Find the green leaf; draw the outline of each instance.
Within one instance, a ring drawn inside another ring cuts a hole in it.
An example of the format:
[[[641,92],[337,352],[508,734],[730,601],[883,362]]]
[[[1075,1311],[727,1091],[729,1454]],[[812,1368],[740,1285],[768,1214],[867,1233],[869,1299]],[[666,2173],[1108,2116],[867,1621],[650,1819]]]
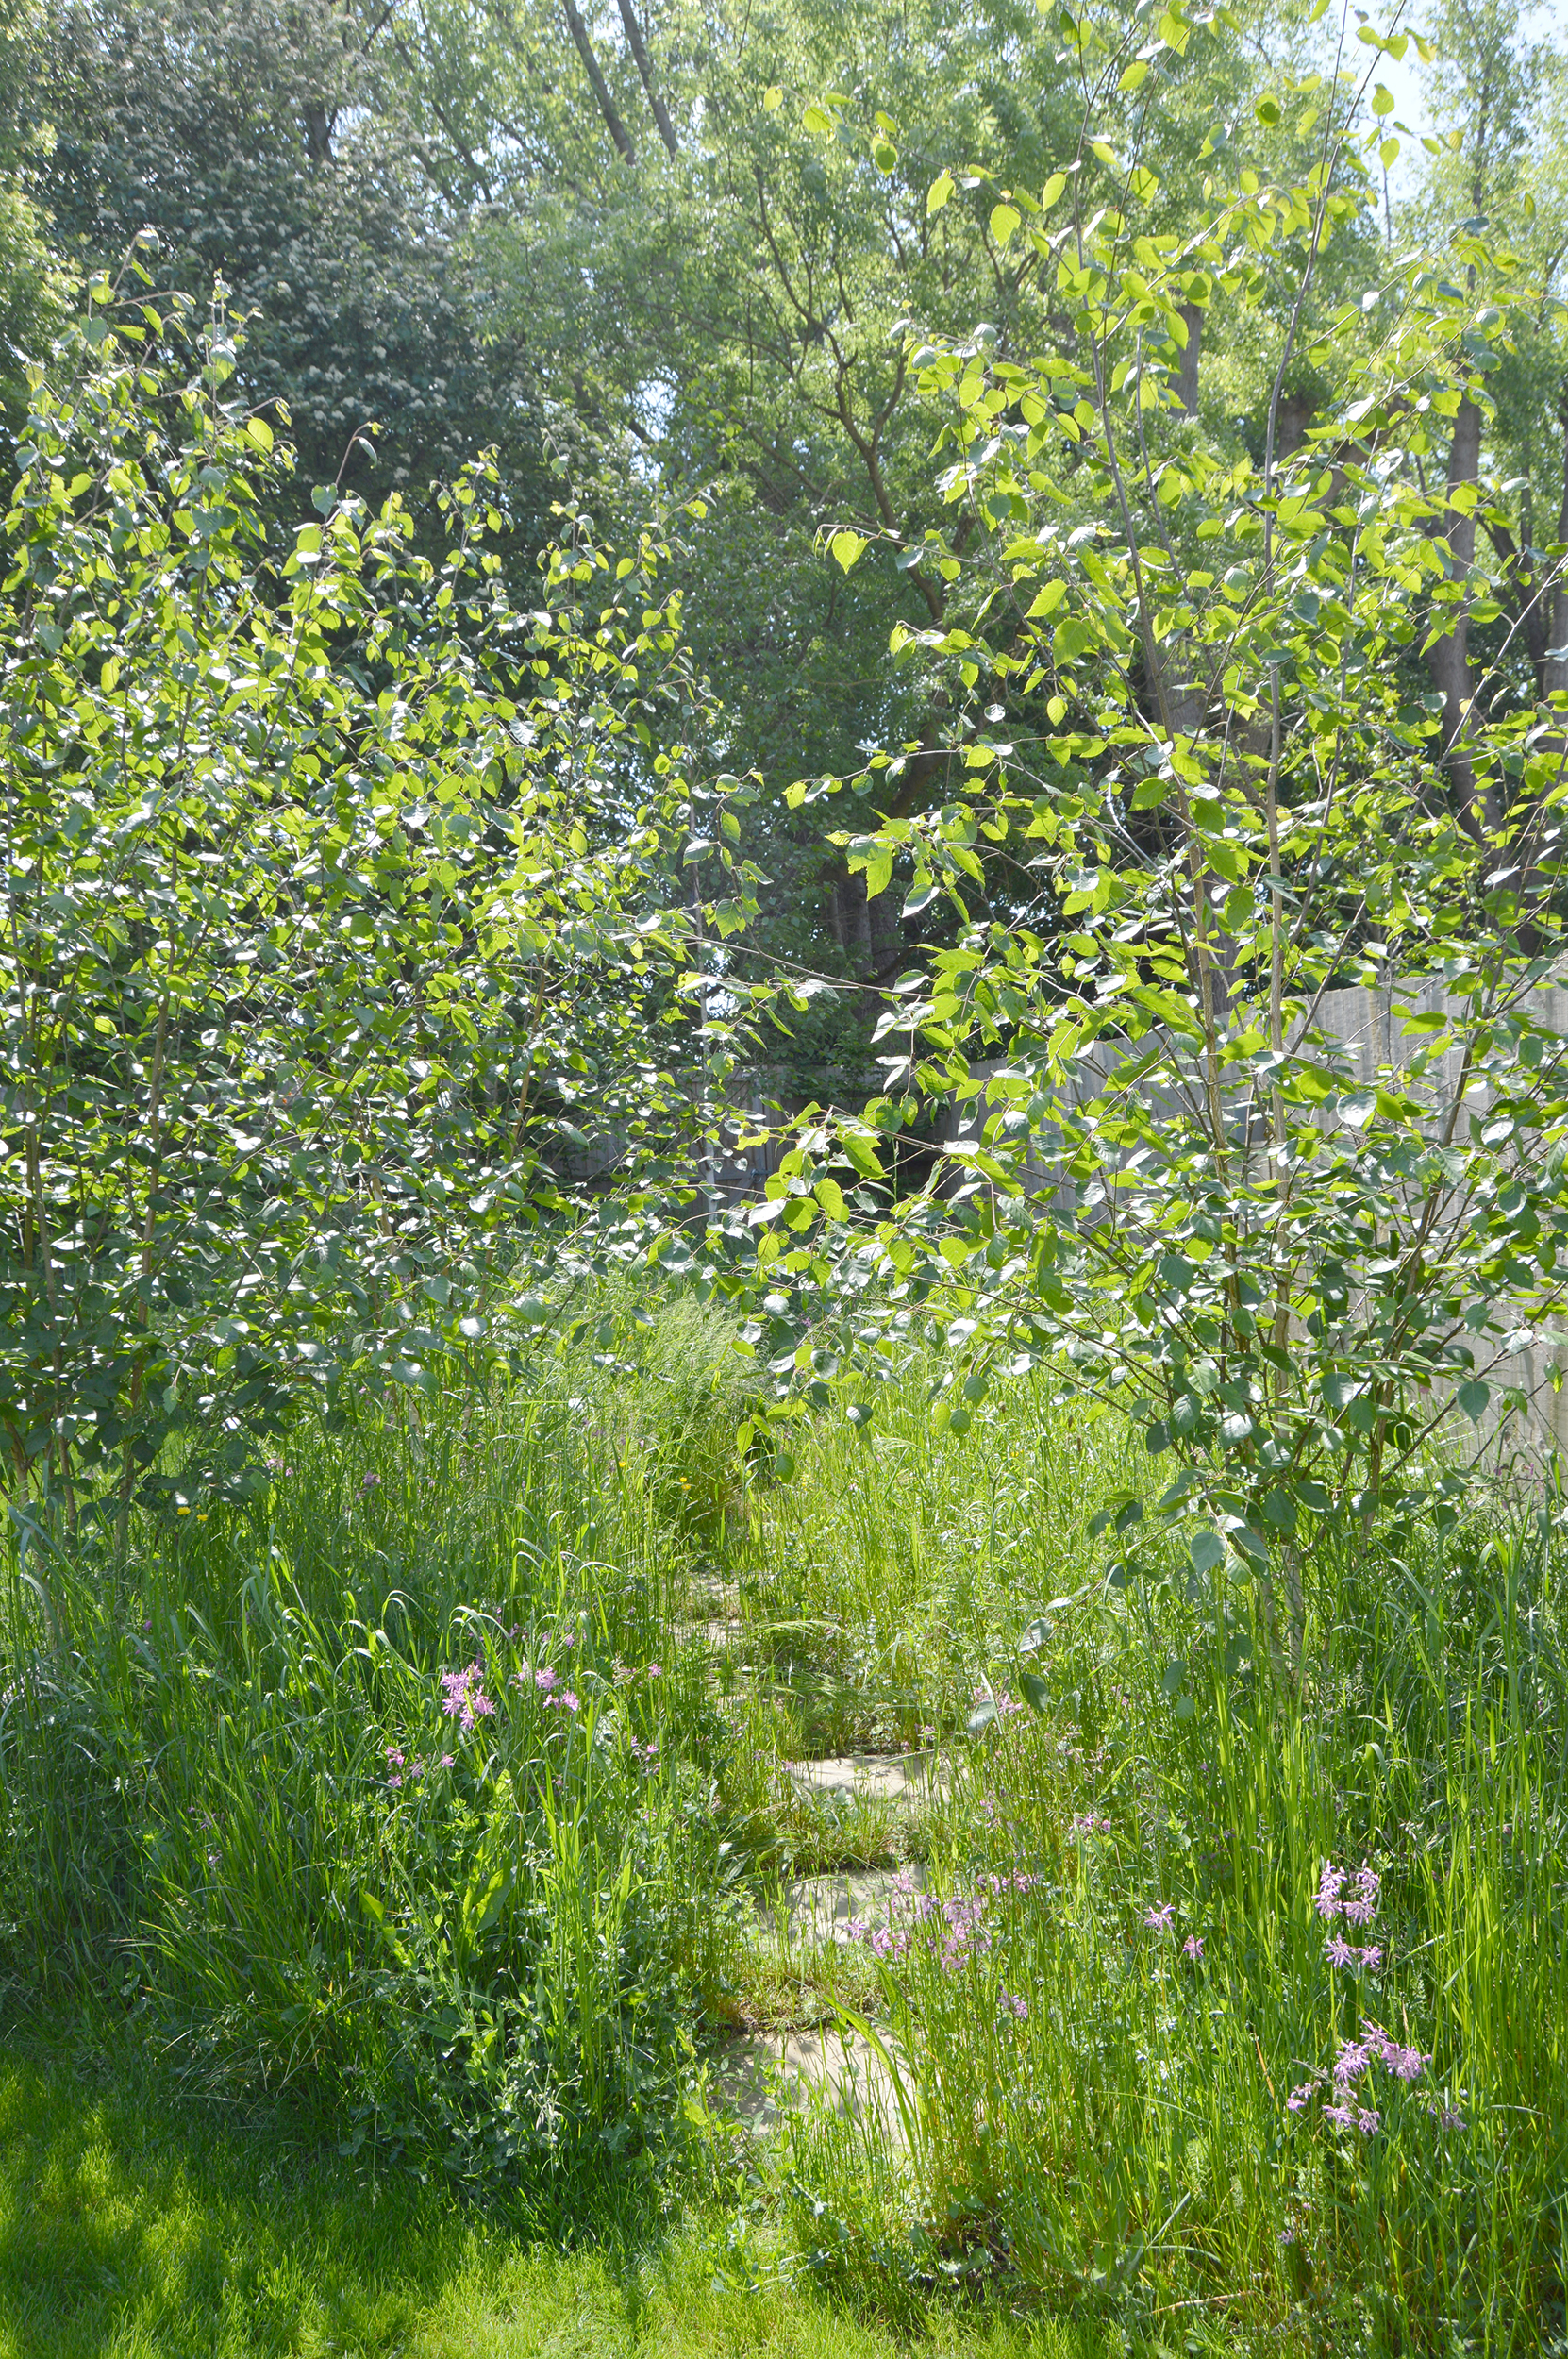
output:
[[[869,1139],[855,1131],[847,1131],[842,1134],[841,1141],[843,1150],[859,1173],[868,1180],[880,1180],[884,1176],[880,1161]]]

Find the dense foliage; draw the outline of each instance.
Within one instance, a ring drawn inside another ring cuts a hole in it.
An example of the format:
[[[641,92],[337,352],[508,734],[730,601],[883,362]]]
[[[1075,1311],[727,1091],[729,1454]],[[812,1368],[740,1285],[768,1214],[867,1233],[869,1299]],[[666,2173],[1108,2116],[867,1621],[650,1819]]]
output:
[[[870,1070],[871,984],[892,981],[911,950],[949,930],[943,903],[901,917],[780,795],[794,777],[854,774],[860,744],[910,745],[893,798],[869,781],[851,830],[934,805],[975,720],[942,666],[888,657],[892,627],[968,624],[965,596],[924,541],[944,519],[928,456],[943,412],[912,355],[991,329],[997,360],[1026,367],[1059,335],[1060,293],[1026,238],[1000,236],[996,209],[1037,198],[1055,172],[1100,172],[1086,133],[1156,176],[1143,227],[1182,241],[1203,230],[1213,173],[1287,187],[1305,179],[1324,120],[1340,122],[1339,189],[1365,196],[1321,256],[1309,311],[1379,289],[1388,259],[1416,250],[1449,270],[1455,227],[1482,221],[1525,257],[1532,286],[1466,471],[1484,465],[1518,631],[1476,617],[1472,637],[1510,674],[1568,638],[1537,589],[1564,497],[1556,289],[1563,247],[1563,74],[1559,50],[1526,39],[1507,0],[1421,20],[1442,58],[1427,78],[1435,155],[1400,128],[1395,96],[1334,40],[1334,20],[1268,0],[1157,50],[1161,11],[1126,20],[1127,63],[1107,81],[1085,75],[1070,32],[1031,8],[598,8],[539,0],[335,8],[118,0],[92,9],[41,5],[16,52],[14,138],[0,165],[69,268],[110,268],[144,226],[158,284],[205,298],[215,270],[250,323],[240,366],[249,400],[285,402],[305,480],[404,489],[423,529],[428,484],[494,444],[513,593],[526,596],[527,551],[550,538],[548,454],[566,460],[606,541],[634,543],[650,509],[701,488],[709,505],[677,561],[689,632],[726,707],[727,766],[767,777],[764,864],[776,880],[753,948],[862,988],[820,994],[771,1058],[792,1096],[852,1097]],[[1182,396],[1260,462],[1269,391],[1292,298],[1284,248],[1260,318],[1194,301]],[[1280,396],[1280,451],[1337,388],[1302,332]],[[848,529],[874,545],[847,575],[825,544]],[[49,331],[26,294],[23,348],[40,356]],[[1407,75],[1417,42],[1399,20]],[[1015,725],[1011,689],[988,682]]]
[[[0,593],[0,1967],[11,1995],[116,2005],[207,2087],[332,2140],[359,2174],[405,2162],[565,2234],[681,2184],[733,2196],[732,2256],[776,2234],[835,2289],[909,2319],[937,2287],[979,2284],[1161,2351],[1178,2316],[1197,2347],[1521,2350],[1561,2329],[1564,1990],[1560,1476],[1524,1376],[1558,1347],[1568,1243],[1561,811],[1568,796],[1564,61],[1500,0],[1443,8],[1420,37],[1316,7],[684,7],[44,0],[8,32],[0,141],[0,303],[18,362]],[[846,2125],[809,2108],[760,2150],[726,2129],[717,2030],[857,2029],[885,2099]],[[898,1808],[801,1765],[857,1744],[929,1755]],[[796,1877],[895,1865],[876,1919],[821,1933]],[[1413,166],[1388,75],[1429,52],[1443,124]],[[1359,989],[1378,1029],[1352,1057],[1330,1003]]]
[[[1493,490],[1456,458],[1550,296],[1510,247],[1464,233],[1461,277],[1389,257],[1379,286],[1347,300],[1338,252],[1367,235],[1369,193],[1351,155],[1356,107],[1309,77],[1289,105],[1316,159],[1300,181],[1265,181],[1211,137],[1205,216],[1181,237],[1164,228],[1165,190],[1141,147],[1092,142],[1080,171],[993,211],[993,233],[1052,273],[1062,310],[1052,343],[1026,362],[1003,358],[992,330],[912,355],[925,393],[946,404],[942,486],[953,524],[925,544],[958,611],[894,641],[941,661],[975,724],[936,809],[898,810],[914,748],[875,754],[859,786],[888,807],[879,828],[837,838],[875,900],[902,883],[907,912],[945,901],[956,933],[898,980],[878,1026],[888,1086],[859,1119],[805,1138],[770,1185],[759,1269],[725,1280],[755,1308],[748,1333],[789,1385],[839,1338],[885,1376],[912,1328],[934,1328],[950,1352],[940,1417],[965,1420],[993,1377],[1047,1361],[1069,1385],[1126,1406],[1176,1467],[1159,1510],[1186,1527],[1215,1629],[1244,1649],[1226,1571],[1260,1581],[1271,1631],[1284,1595],[1301,1650],[1300,1560],[1334,1524],[1389,1508],[1450,1516],[1454,1475],[1426,1447],[1456,1404],[1477,1423],[1497,1390],[1523,1411],[1508,1363],[1559,1310],[1567,1218],[1560,1038],[1549,995],[1559,955],[1563,746],[1555,656],[1480,663],[1469,633],[1506,618],[1520,647],[1556,593],[1565,552],[1522,587]],[[1128,74],[1184,71],[1189,29],[1175,25],[1132,53],[1138,32],[1080,25],[1087,124]],[[1256,422],[1200,405],[1189,376],[1213,318],[1239,350],[1267,357]],[[891,1217],[873,1188],[843,1196],[910,1127],[955,1107],[968,1119]],[[1357,982],[1389,995],[1386,1034],[1356,1062],[1319,1018],[1326,993]],[[833,779],[790,795],[830,811]],[[1494,529],[1491,567],[1475,546],[1477,514]]]
[[[704,917],[700,826],[721,838],[705,865],[732,890],[716,921],[733,925],[750,890],[717,821],[727,793],[687,782],[681,746],[704,705],[650,546],[614,565],[581,539],[551,554],[540,589],[550,606],[519,614],[505,594],[484,467],[442,495],[447,551],[439,565],[410,550],[408,509],[333,498],[275,554],[260,520],[281,460],[266,420],[225,401],[234,364],[220,325],[192,343],[186,370],[147,365],[139,340],[171,329],[144,305],[87,322],[91,364],[70,384],[39,389],[7,528],[10,553],[0,622],[8,906],[0,983],[6,1076],[0,1105],[0,1414],[14,1488],[75,1513],[200,1485],[256,1479],[255,1441],[303,1386],[333,1394],[345,1367],[425,1386],[442,1346],[465,1342],[483,1359],[497,1290],[542,1218],[566,1234],[578,1100],[626,1181],[702,1116],[659,1061],[661,1031],[685,1067],[696,1064],[687,970]]]
[[[177,1547],[106,1576],[105,1559],[31,1559],[58,1644],[5,1691],[8,1815],[3,1857],[10,1963],[56,1993],[114,1988],[180,2032],[189,2064],[209,2089],[293,2107],[377,2170],[405,2160],[471,2187],[513,2188],[556,2214],[611,2167],[628,2167],[669,2146],[676,2073],[694,1992],[715,1944],[716,1842],[696,1762],[669,1743],[658,1532],[639,1497],[618,1501],[558,1396],[489,1404],[475,1391],[461,1418],[440,1406],[424,1430],[294,1431],[262,1502],[234,1524],[199,1510],[181,1525]],[[703,1713],[672,1660],[674,1709],[702,1737]]]

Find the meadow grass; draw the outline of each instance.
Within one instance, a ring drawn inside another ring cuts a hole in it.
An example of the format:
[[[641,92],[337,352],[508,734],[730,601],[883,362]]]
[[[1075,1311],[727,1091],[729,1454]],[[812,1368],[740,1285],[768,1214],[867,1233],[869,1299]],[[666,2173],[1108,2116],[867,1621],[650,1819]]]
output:
[[[730,2209],[726,2267],[771,2284],[780,2334],[804,2334],[817,2296],[911,2334],[977,2299],[1093,2349],[1533,2352],[1561,2337],[1568,2121],[1561,1538],[1547,1503],[1494,1485],[1453,1529],[1396,1521],[1330,1536],[1293,1565],[1300,1610],[1168,1548],[1117,1588],[1090,1519],[1148,1479],[1120,1419],[1059,1404],[1037,1379],[997,1398],[963,1438],[931,1433],[919,1370],[890,1387],[870,1432],[826,1415],[799,1431],[790,1482],[738,1466],[732,1441],[749,1380],[717,1314],[674,1297],[618,1326],[631,1343],[533,1359],[514,1382],[297,1427],[258,1501],[140,1531],[125,1556],[64,1539],[10,1561],[1,1733],[0,1956],[20,1998],[117,2007],[162,2075],[250,2122],[275,2117],[373,2219],[425,2183],[447,2235],[491,2235],[602,2249],[623,2222]],[[803,2108],[767,2156],[704,2107],[705,2074],[726,2026],[859,2024],[899,2060],[896,2100],[864,2118]],[[916,1867],[891,1916],[848,1947],[772,1937],[784,1880],[849,1865]],[[825,1752],[904,1747],[940,1755],[944,1776],[918,1810],[805,1792],[787,1765]]]
[[[1561,1541],[1541,1503],[1496,1490],[1460,1528],[1390,1525],[1324,1547],[1303,1569],[1306,1648],[1294,1665],[1266,1597],[1176,1558],[1122,1592],[1087,1577],[1086,1513],[1126,1480],[1126,1439],[1112,1421],[1042,1411],[1038,1396],[995,1424],[967,1465],[906,1404],[889,1424],[892,1484],[862,1444],[825,1426],[797,1490],[765,1515],[771,1594],[795,1592],[874,1697],[905,1693],[936,1720],[975,1698],[980,1727],[957,1755],[952,1794],[926,1843],[926,1887],[867,1938],[903,2078],[903,2104],[884,2126],[803,2120],[794,2130],[803,2231],[828,2279],[850,2290],[878,2276],[1008,2278],[1062,2310],[1098,2305],[1159,2342],[1170,2319],[1201,2344],[1535,2351],[1562,2334],[1562,2210],[1568,2185]]]

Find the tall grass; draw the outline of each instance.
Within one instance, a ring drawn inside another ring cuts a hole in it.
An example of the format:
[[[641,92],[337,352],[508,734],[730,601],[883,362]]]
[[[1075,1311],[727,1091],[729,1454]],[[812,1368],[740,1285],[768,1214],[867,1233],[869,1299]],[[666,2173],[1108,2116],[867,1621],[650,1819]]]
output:
[[[3,1949],[13,1978],[49,1992],[107,1985],[153,2014],[191,2074],[242,2097],[295,2100],[349,2152],[436,2165],[465,2184],[504,2182],[559,2214],[592,2183],[669,2144],[691,2029],[723,1930],[722,1863],[711,1799],[713,1748],[725,1734],[706,1698],[700,1650],[681,1643],[669,1615],[688,1545],[632,1461],[678,1456],[679,1436],[602,1404],[599,1431],[559,1373],[492,1395],[454,1391],[425,1414],[298,1427],[259,1503],[146,1531],[128,1560],[89,1546],[14,1548],[5,1592]]]
[[[287,2105],[363,2173],[404,2162],[471,2189],[499,2188],[558,2234],[647,2186],[680,2151],[705,2029],[849,2010],[898,2063],[898,2100],[856,2120],[803,2113],[790,2129],[783,2217],[826,2284],[912,2327],[933,2289],[989,2285],[1140,2349],[1526,2352],[1561,2334],[1568,2124],[1563,1540],[1542,1503],[1497,1494],[1454,1531],[1393,1524],[1326,1541],[1304,1568],[1305,1644],[1282,1647],[1267,1597],[1176,1559],[1146,1587],[1109,1587],[1090,1519],[1140,1476],[1123,1427],[1020,1385],[959,1436],[932,1436],[918,1371],[888,1392],[870,1436],[827,1415],[801,1433],[790,1483],[742,1474],[733,1445],[750,1382],[721,1318],[688,1300],[610,1302],[605,1334],[493,1391],[457,1382],[415,1414],[364,1412],[291,1433],[261,1500],[140,1532],[129,1555],[11,1539],[0,1645],[0,1964],[18,1988],[108,1993],[147,2020],[181,2073],[257,2105]],[[918,1857],[924,1871],[859,1952],[813,1963],[809,1941],[780,1949],[755,1914],[787,1871]],[[803,1795],[788,1762],[860,1746],[937,1749],[946,1780],[918,1813]]]
[[[1279,1663],[1255,1598],[1203,1595],[1193,1580],[1127,1596],[1097,1585],[1049,1617],[1046,1642],[1022,1660],[1005,1645],[1023,1616],[997,1629],[986,1691],[998,1708],[967,1748],[927,1883],[871,1939],[905,2101],[890,2121],[797,2129],[796,2169],[815,2247],[871,2296],[889,2278],[1005,2272],[1056,2305],[1116,2315],[1159,2339],[1165,2319],[1220,2349],[1262,2336],[1300,2349],[1536,2351],[1562,2323],[1563,2206],[1568,2198],[1568,1925],[1564,1925],[1564,1686],[1558,1540],[1545,1517],[1499,1506],[1456,1534],[1384,1531],[1320,1558],[1301,1671]],[[887,2182],[903,2169],[906,2237],[889,2239]],[[1040,1713],[1021,1706],[1019,1673],[1046,1681]]]
[[[1046,1601],[1078,1587],[1094,1568],[1095,1553],[1085,1533],[1093,1511],[1137,1470],[1127,1429],[1115,1418],[1062,1414],[1043,1385],[1019,1385],[1000,1414],[980,1419],[966,1438],[932,1433],[926,1393],[917,1372],[885,1393],[871,1429],[826,1418],[807,1430],[797,1447],[795,1480],[761,1494],[754,1504],[747,1604],[775,1669],[775,1691],[789,1700],[800,1750],[826,1751],[852,1745],[913,1746],[964,1724],[977,1684],[994,1660],[998,1637],[1014,1635]]]

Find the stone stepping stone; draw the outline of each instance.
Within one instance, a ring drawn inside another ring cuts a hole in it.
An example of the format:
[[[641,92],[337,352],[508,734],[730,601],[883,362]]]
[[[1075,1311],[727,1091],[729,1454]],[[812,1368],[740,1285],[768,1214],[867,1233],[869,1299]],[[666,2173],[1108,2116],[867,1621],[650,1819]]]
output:
[[[879,2119],[892,2146],[906,2144],[893,2075],[873,2043],[858,2032],[813,2031],[809,2032],[738,2033],[726,2040],[710,2066],[709,2090],[714,2108],[759,2131],[776,2127],[785,2113],[815,2101],[844,2116]]]
[[[759,1907],[761,1927],[792,1947],[801,1943],[848,1944],[859,1938],[852,1925],[883,1926],[908,1910],[909,1895],[924,1888],[923,1871],[916,1865],[898,1870],[885,1869],[846,1870],[792,1881],[782,1888],[782,1913],[764,1902]]]
[[[738,1586],[711,1581],[693,1581],[690,1594],[691,1612],[674,1618],[671,1630],[682,1641],[701,1640],[711,1652],[725,1652],[742,1633],[742,1607]]]
[[[945,1797],[950,1782],[948,1767],[939,1755],[911,1753],[901,1755],[856,1754],[784,1764],[787,1774],[803,1791],[825,1796],[845,1795],[853,1799],[910,1804]]]

